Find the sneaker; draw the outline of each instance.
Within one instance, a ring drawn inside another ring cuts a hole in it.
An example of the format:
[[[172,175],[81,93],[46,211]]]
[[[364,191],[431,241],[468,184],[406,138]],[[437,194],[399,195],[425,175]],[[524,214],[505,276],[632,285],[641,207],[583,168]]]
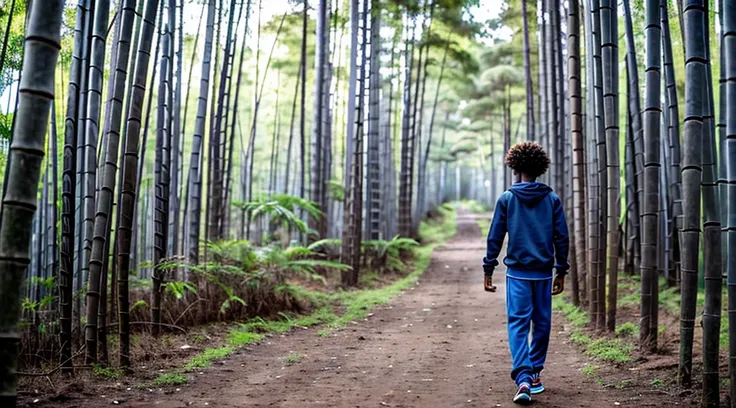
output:
[[[532,395],[542,394],[545,390],[544,386],[541,380],[541,377],[539,373],[535,374],[534,374],[532,383],[530,387],[530,391]]]
[[[529,405],[532,401],[530,387],[528,383],[522,383],[519,387],[513,399],[513,402],[522,405]]]

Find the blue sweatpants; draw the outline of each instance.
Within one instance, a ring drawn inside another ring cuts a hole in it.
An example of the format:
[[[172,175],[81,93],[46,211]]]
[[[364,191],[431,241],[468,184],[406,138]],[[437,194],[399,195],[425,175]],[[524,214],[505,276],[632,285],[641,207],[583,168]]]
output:
[[[552,296],[551,297],[552,279],[536,280],[526,280],[507,277],[506,287],[507,324],[510,350],[512,357],[512,366],[511,377],[516,382],[517,386],[524,382],[531,383],[533,374],[541,372],[544,367],[548,348],[551,328]],[[531,346],[529,342],[530,323],[533,323]]]

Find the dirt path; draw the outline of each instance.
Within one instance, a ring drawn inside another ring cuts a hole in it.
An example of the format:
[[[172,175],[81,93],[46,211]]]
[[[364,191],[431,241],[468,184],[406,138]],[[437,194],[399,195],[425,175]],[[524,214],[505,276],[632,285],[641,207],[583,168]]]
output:
[[[503,279],[498,279],[499,292],[491,295],[482,290],[480,263],[485,248],[474,216],[459,214],[457,236],[446,245],[435,250],[430,267],[418,284],[389,306],[378,309],[372,316],[324,338],[318,336],[313,329],[301,330],[239,352],[223,362],[196,374],[196,382],[177,391],[160,392],[130,391],[121,396],[122,406],[175,408],[192,406],[227,407],[422,407],[434,408],[467,407],[510,407],[514,386],[509,376],[510,360],[506,334]],[[558,407],[671,406],[675,400],[642,398],[634,389],[619,390],[600,387],[582,374],[581,369],[587,361],[575,347],[567,344],[562,319],[556,315],[545,379],[548,392],[535,398],[534,407]],[[298,353],[300,360],[288,366],[284,359],[292,353]],[[110,404],[108,394],[105,406]]]

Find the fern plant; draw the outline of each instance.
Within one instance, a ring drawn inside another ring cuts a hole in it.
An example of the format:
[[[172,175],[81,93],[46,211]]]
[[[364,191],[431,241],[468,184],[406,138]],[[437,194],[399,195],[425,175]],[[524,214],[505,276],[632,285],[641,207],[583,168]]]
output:
[[[402,261],[401,256],[407,251],[414,247],[419,246],[418,242],[412,239],[396,236],[389,241],[381,240],[372,240],[363,242],[363,252],[372,259],[371,265],[375,268],[387,270],[406,271],[406,264]]]
[[[252,201],[242,203],[234,203],[234,205],[246,211],[250,219],[257,219],[261,217],[267,217],[271,224],[276,226],[280,226],[286,230],[296,230],[302,233],[312,233],[305,222],[297,216],[297,212],[303,211],[313,217],[318,218],[322,217],[322,213],[315,203],[300,197],[284,194],[277,194],[269,196],[262,195],[257,197]]]

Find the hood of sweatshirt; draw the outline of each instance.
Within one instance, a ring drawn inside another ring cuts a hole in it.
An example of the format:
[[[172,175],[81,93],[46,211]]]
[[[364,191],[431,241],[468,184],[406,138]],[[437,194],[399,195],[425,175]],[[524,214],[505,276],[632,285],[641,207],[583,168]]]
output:
[[[510,187],[509,191],[524,204],[530,207],[534,207],[548,195],[552,192],[552,188],[543,183],[537,182],[517,182]]]

